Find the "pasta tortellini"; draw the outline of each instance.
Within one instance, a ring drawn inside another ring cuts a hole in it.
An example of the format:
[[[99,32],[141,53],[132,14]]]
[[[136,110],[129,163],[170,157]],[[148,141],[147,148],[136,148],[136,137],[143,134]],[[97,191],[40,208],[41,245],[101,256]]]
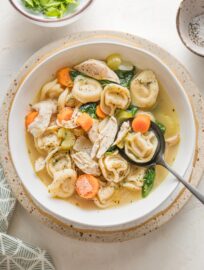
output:
[[[71,169],[65,169],[63,170],[62,170],[55,172],[53,182],[48,186],[48,190],[52,197],[66,198],[71,197],[75,190],[75,184],[77,179],[77,175],[75,170]]]
[[[132,102],[135,105],[141,108],[145,108],[146,109],[150,108],[155,105],[159,91],[159,86],[156,78],[154,73],[150,70],[147,70],[143,71],[137,76],[133,79],[130,86],[130,90]]]
[[[97,80],[108,80],[114,82],[119,83],[120,81],[118,77],[115,72],[114,72],[103,62],[98,60],[92,59],[88,59],[90,60],[85,61],[74,67],[77,70],[88,76],[93,78]]]
[[[158,143],[158,141],[155,135],[152,131],[146,132],[148,133],[143,134],[139,132],[133,133],[129,133],[126,138],[125,141],[125,152],[127,156],[131,159],[136,162],[148,162],[153,156],[156,150]]]
[[[32,106],[33,109],[39,113],[32,123],[28,126],[28,130],[34,137],[38,137],[42,135],[46,130],[48,127],[53,113],[56,113],[57,109],[57,106],[56,101],[52,100],[44,100],[46,101],[42,101]]]
[[[61,86],[57,81],[57,79],[56,79],[52,81],[47,83],[42,87],[40,96],[40,100],[45,100],[47,98],[53,99],[59,97],[59,96],[64,90]]]
[[[144,182],[144,178],[146,170],[145,168],[139,167],[132,165],[130,167],[130,171],[126,179],[120,184],[124,187],[132,191],[136,191],[141,190],[142,187]]]
[[[130,169],[129,166],[128,162],[119,155],[117,151],[115,151],[115,152],[109,155],[105,155],[99,159],[99,165],[101,169],[103,175],[106,180],[110,182],[118,183],[124,179],[128,174]]]
[[[70,157],[69,152],[61,150],[58,146],[58,148],[56,148],[48,154],[48,155],[46,159],[46,167],[48,174],[52,177],[54,176],[56,172],[66,169],[74,168]]]
[[[128,89],[122,86],[115,84],[108,84],[103,90],[101,95],[100,106],[103,112],[109,115],[113,115],[116,109],[126,109],[129,107],[131,99],[130,98],[130,94]]]
[[[112,203],[111,198],[113,197],[115,190],[115,186],[112,184],[111,184],[107,186],[101,186],[98,192],[97,196],[94,200],[94,203],[100,208],[105,208],[109,207],[113,205],[113,201]]]
[[[42,136],[36,137],[34,139],[35,146],[39,153],[42,153],[47,152],[53,149],[54,148],[58,147],[60,145],[61,141],[58,137],[57,134],[58,127],[54,127],[56,128],[48,129],[41,135]]]
[[[74,86],[72,90],[72,93],[73,97],[80,101],[81,103],[94,102],[99,101],[100,99],[101,94],[102,90],[102,87],[100,83],[93,79],[91,79],[80,75],[76,77],[74,82]]]

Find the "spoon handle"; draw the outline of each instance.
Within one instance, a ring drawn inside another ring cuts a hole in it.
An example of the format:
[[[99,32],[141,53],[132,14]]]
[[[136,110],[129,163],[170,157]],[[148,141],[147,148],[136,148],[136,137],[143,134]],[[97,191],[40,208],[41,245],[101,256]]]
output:
[[[200,193],[197,189],[188,182],[175,171],[163,160],[160,160],[158,164],[164,167],[170,172],[185,186],[199,201],[204,204],[204,195]]]

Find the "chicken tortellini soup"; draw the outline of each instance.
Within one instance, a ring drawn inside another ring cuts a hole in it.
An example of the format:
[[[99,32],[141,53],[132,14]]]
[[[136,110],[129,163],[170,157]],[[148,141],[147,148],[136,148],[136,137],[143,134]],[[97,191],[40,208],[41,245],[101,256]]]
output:
[[[166,144],[165,160],[171,164],[175,159],[179,142],[179,126],[177,114],[173,104],[165,91],[160,84],[156,75],[153,70],[142,70],[122,59],[120,55],[112,54],[104,61],[96,59],[89,59],[72,67],[65,67],[56,72],[55,78],[43,85],[25,118],[26,135],[28,150],[35,172],[47,187],[48,195],[54,198],[63,199],[84,208],[105,208],[127,203],[132,203],[149,195],[152,189],[158,186],[166,178],[166,172],[159,166],[146,168],[138,165],[150,160],[154,155],[158,142],[154,132],[150,129],[151,121],[157,124],[165,136]],[[120,155],[122,150],[126,155]]]

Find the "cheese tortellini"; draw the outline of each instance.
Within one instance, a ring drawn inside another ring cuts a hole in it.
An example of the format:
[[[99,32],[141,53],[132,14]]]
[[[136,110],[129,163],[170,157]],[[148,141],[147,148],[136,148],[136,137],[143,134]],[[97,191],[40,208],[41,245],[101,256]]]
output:
[[[77,175],[75,170],[71,169],[66,169],[62,170],[55,172],[53,182],[48,186],[48,190],[52,197],[67,198],[73,195],[73,194],[75,190],[75,184],[77,179]]]
[[[56,79],[52,81],[47,83],[42,87],[40,96],[40,100],[45,100],[47,98],[53,99],[59,97],[59,96],[64,90],[61,86],[57,81],[57,79]]]
[[[147,70],[143,71],[137,76],[133,79],[131,83],[130,88],[132,103],[138,107],[147,109],[152,107],[155,105],[159,91],[159,86],[156,78],[154,73],[150,70]]]
[[[156,150],[158,143],[158,141],[155,135],[152,131],[146,132],[148,133],[143,134],[139,132],[129,133],[126,138],[125,141],[125,152],[128,157],[134,161],[143,163],[144,162],[148,162],[153,156]]]
[[[105,155],[99,159],[99,165],[101,169],[103,175],[105,179],[109,182],[119,183],[121,181],[128,175],[129,171],[129,166],[128,162],[119,155],[117,151],[109,155]]]
[[[108,84],[104,89],[102,92],[101,97],[100,106],[103,112],[109,115],[113,115],[116,109],[127,109],[129,106],[131,101],[130,96],[129,90],[126,88],[122,86],[115,84]]]
[[[46,167],[48,174],[52,177],[54,176],[56,172],[66,169],[74,168],[73,167],[72,161],[70,157],[69,152],[61,150],[58,146],[58,148],[56,148],[48,154],[47,158],[46,159]]]
[[[100,83],[93,79],[89,78],[80,75],[75,78],[74,85],[72,91],[72,93],[73,97],[82,103],[95,102],[100,100],[100,96],[102,91],[102,87]]]

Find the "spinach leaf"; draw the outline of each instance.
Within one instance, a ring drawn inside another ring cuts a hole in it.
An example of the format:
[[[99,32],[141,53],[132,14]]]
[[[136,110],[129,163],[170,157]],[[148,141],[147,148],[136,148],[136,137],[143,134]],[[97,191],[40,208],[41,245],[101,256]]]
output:
[[[109,84],[113,83],[115,83],[108,80],[99,80],[99,81],[102,86],[103,87],[104,87]]]
[[[142,197],[144,198],[148,196],[153,187],[156,174],[155,169],[155,167],[150,167],[146,172],[144,178],[144,183],[142,187]]]
[[[165,125],[157,121],[155,122],[163,134],[165,134],[166,129]]]
[[[109,147],[105,154],[109,155],[113,153],[117,148],[117,146],[115,145],[113,145]]]
[[[128,71],[116,70],[115,72],[118,76],[120,80],[120,85],[121,85],[128,88],[130,87],[130,83],[132,79],[135,74],[135,66],[132,70]]]
[[[78,75],[82,75],[82,73],[76,70],[71,70],[69,73],[73,82],[75,79]]]
[[[138,108],[136,106],[132,105],[130,105],[127,110],[127,111],[131,113],[133,117],[134,117],[136,113],[138,110]]]
[[[92,118],[97,119],[96,111],[97,103],[88,103],[83,105],[78,109],[82,112],[85,112],[89,114]]]

